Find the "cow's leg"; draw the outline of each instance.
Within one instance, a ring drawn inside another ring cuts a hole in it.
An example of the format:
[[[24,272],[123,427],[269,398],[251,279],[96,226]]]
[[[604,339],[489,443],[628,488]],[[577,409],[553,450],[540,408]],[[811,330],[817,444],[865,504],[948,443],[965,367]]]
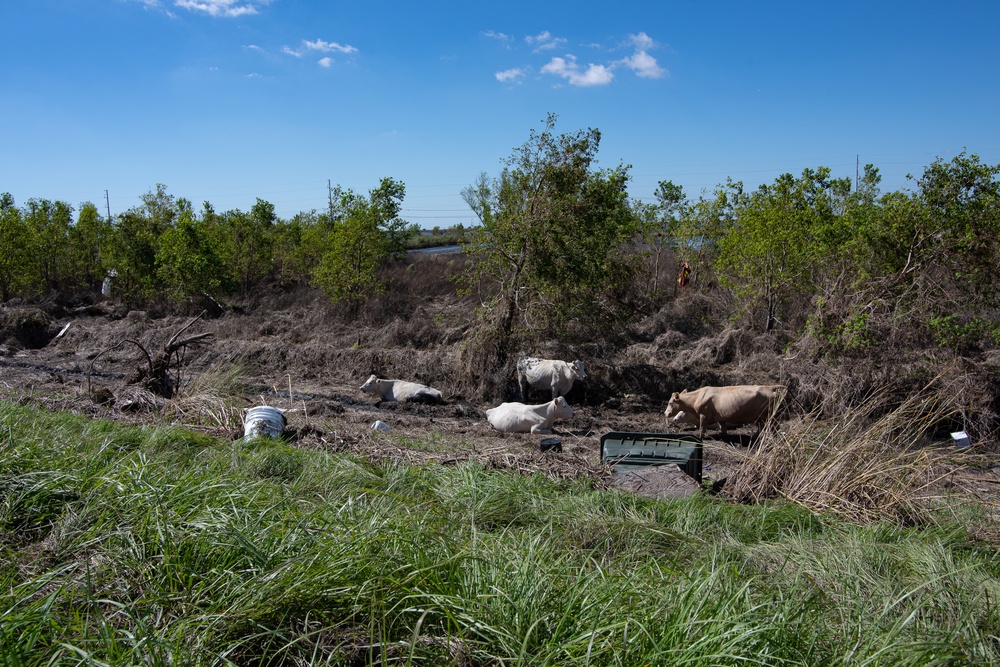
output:
[[[704,414],[700,414],[699,419],[700,437],[702,440],[705,438],[705,434],[706,428],[708,424],[706,420],[707,419]]]

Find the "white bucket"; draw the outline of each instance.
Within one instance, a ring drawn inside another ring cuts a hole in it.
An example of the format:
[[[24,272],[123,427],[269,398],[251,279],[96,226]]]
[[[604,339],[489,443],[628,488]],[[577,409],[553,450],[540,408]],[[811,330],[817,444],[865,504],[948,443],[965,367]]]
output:
[[[245,419],[245,437],[252,437],[265,436],[273,438],[281,437],[287,421],[280,409],[268,406],[258,406],[248,410]]]

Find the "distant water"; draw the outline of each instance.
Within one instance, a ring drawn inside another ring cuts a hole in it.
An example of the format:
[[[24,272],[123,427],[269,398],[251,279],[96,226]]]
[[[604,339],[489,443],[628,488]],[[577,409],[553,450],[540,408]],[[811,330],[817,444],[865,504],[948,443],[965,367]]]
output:
[[[414,249],[408,250],[408,253],[448,253],[461,252],[463,247],[460,245],[454,245],[450,246],[445,246],[426,248]]]

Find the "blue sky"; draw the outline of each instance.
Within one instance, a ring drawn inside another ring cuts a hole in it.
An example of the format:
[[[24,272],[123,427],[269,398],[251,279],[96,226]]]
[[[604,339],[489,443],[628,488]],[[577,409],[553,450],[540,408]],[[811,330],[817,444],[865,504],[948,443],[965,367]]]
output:
[[[475,221],[458,193],[483,170],[492,175],[550,112],[558,115],[557,132],[597,127],[602,133],[598,167],[632,164],[631,196],[650,201],[660,179],[680,184],[691,199],[731,177],[751,188],[807,167],[829,166],[836,176],[854,176],[856,159],[881,168],[884,191],[912,188],[906,174],[918,175],[937,157],[948,159],[966,149],[990,164],[1000,163],[1000,1],[714,2],[707,0],[660,0],[653,2],[352,2],[289,0],[5,0],[0,6],[0,188],[22,205],[30,198],[96,203],[103,213],[107,190],[113,215],[138,204],[140,196],[162,182],[170,194],[191,200],[198,211],[206,199],[219,211],[250,208],[258,197],[273,203],[280,217],[327,206],[327,182],[366,193],[386,175],[406,183],[403,217],[426,228]]]

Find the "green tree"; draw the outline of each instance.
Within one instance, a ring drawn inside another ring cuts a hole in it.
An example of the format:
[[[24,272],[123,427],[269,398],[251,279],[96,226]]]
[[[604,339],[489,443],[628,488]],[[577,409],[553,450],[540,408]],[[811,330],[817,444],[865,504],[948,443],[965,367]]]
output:
[[[278,278],[283,284],[304,284],[309,281],[313,271],[317,265],[325,247],[326,235],[331,225],[329,220],[322,224],[316,210],[301,212],[286,220],[276,223],[273,238],[274,264]]]
[[[222,216],[220,250],[231,276],[232,282],[239,286],[241,293],[246,294],[270,273],[273,267],[273,256],[274,230],[277,219],[273,204],[258,198],[248,214],[238,210],[228,212]]]
[[[152,298],[159,292],[161,284],[157,271],[157,257],[161,237],[173,224],[179,212],[177,200],[166,192],[166,186],[157,183],[155,191],[148,192],[141,197],[142,206],[132,208],[116,217],[108,249],[109,268],[115,271],[117,276],[114,285],[114,293],[121,296],[129,304],[137,304]]]
[[[647,302],[654,305],[661,295],[659,288],[662,277],[664,257],[671,248],[676,246],[681,221],[689,204],[682,187],[670,181],[660,181],[655,192],[657,204],[634,203],[635,214],[640,226],[645,253],[649,259],[649,275],[646,291]]]
[[[938,267],[945,269],[942,276],[948,278],[948,283],[965,298],[980,306],[997,306],[997,268],[1000,257],[1000,179],[1000,165],[985,165],[977,155],[967,155],[963,152],[948,163],[938,158],[925,171],[919,182],[918,198],[927,210],[926,217],[933,232],[926,238],[921,259],[927,268]]]
[[[405,253],[407,239],[419,232],[419,227],[408,223],[399,216],[405,195],[405,184],[390,178],[383,178],[377,187],[370,191],[367,198],[358,198],[352,203],[350,211],[354,215],[360,212],[374,220],[376,228],[385,241],[387,252],[391,254]]]
[[[218,256],[217,245],[203,223],[197,220],[189,207],[182,201],[173,225],[165,230],[159,239],[155,261],[157,279],[166,289],[168,297],[177,302],[193,297],[202,296],[216,297],[231,290],[225,265]]]
[[[465,249],[476,258],[465,284],[486,296],[479,318],[484,333],[492,342],[493,364],[503,365],[523,335],[560,332],[574,317],[600,317],[615,313],[615,303],[605,299],[609,286],[623,286],[634,268],[621,254],[622,246],[633,239],[640,226],[626,195],[629,166],[597,171],[595,164],[601,133],[595,129],[557,135],[555,131],[556,115],[549,114],[541,131],[532,130],[529,139],[508,158],[499,177],[492,181],[482,173],[476,182],[462,191],[462,196],[482,223]]]
[[[337,186],[334,191],[333,219],[327,223],[317,225],[308,235],[307,242],[320,254],[312,274],[314,284],[321,288],[334,302],[348,301],[356,304],[385,289],[386,285],[378,271],[392,254],[405,252],[406,238],[416,230],[399,217],[405,190],[404,184],[385,177],[366,197]]]
[[[815,288],[824,258],[822,251],[833,242],[829,232],[836,227],[837,211],[843,208],[843,201],[850,190],[850,182],[831,179],[829,168],[821,167],[816,170],[805,169],[798,179],[789,174],[780,175],[772,185],[762,185],[738,207],[736,220],[720,240],[718,266],[723,284],[734,289],[742,309],[753,325],[761,320],[754,316],[760,312],[764,330],[770,330],[780,321],[782,305],[795,295],[808,294]]]
[[[735,225],[740,208],[746,205],[747,197],[742,182],[727,179],[725,184],[717,186],[711,196],[702,195],[695,203],[686,205],[679,209],[677,219],[672,226],[678,258],[691,264],[698,283],[705,285],[711,284],[721,242],[724,236],[730,232]]]
[[[28,255],[26,251],[30,243],[30,233],[20,211],[15,205],[13,197],[8,193],[1,193],[0,198],[0,296],[4,302],[15,296],[24,294],[29,282],[28,275],[31,269]]]
[[[334,229],[327,235],[324,252],[313,272],[314,282],[335,302],[349,301],[358,302],[384,291],[385,284],[378,274],[378,270],[389,256],[387,239],[380,233],[370,218],[364,215],[350,215],[335,224]]]
[[[41,199],[32,199],[27,202],[23,216],[29,230],[29,242],[25,249],[31,263],[30,283],[33,290],[40,293],[55,292],[65,289],[70,281],[71,270],[70,247],[70,232],[73,221],[73,207],[64,202]]]
[[[905,330],[944,346],[961,348],[993,339],[1000,326],[996,322],[996,309],[1000,304],[1000,286],[996,268],[1000,262],[1000,165],[986,165],[976,156],[963,153],[947,162],[939,158],[926,168],[913,193],[892,193],[882,199],[878,217],[868,231],[874,256],[886,275],[878,284],[880,291],[876,296],[891,303],[896,319],[909,323]]]
[[[70,249],[75,284],[80,288],[94,292],[98,291],[106,274],[107,268],[104,264],[111,233],[111,222],[102,218],[93,203],[86,202],[81,205],[76,222],[70,230]]]

